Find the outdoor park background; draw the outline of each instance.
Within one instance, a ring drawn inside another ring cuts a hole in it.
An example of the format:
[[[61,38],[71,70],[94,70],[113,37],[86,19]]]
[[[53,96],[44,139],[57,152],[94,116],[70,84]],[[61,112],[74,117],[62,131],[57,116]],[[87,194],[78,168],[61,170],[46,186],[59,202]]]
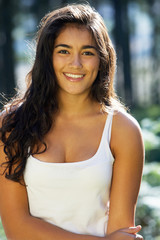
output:
[[[87,1],[97,9],[103,17],[117,51],[117,70],[115,87],[118,94],[130,109],[131,114],[138,120],[141,126],[145,144],[146,151],[146,155],[143,179],[140,191],[136,215],[136,224],[140,224],[144,227],[141,232],[145,240],[160,240],[160,1],[158,0],[99,0]],[[16,87],[25,88],[25,76],[29,70],[34,56],[32,45],[35,34],[38,28],[39,21],[48,11],[64,5],[64,4],[76,2],[79,3],[82,1],[34,0],[0,0],[0,94],[0,106],[2,109],[2,102],[4,102],[6,97],[11,97]],[[6,239],[0,222],[0,240]]]

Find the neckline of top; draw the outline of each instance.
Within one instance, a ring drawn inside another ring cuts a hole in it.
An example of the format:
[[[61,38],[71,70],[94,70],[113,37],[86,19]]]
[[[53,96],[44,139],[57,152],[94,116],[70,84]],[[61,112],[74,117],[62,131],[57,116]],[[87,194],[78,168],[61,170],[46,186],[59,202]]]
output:
[[[49,166],[54,165],[54,166],[56,165],[60,166],[63,165],[67,166],[68,164],[68,166],[75,165],[86,164],[90,162],[90,161],[94,161],[92,160],[97,158],[96,157],[99,153],[101,148],[104,137],[106,137],[105,134],[106,131],[105,131],[110,121],[113,114],[114,113],[108,113],[102,133],[99,145],[97,150],[95,154],[90,158],[85,160],[74,162],[65,162],[61,163],[57,162],[47,162],[40,160],[36,158],[31,155],[30,154],[29,159],[35,160],[35,162],[40,163],[46,165],[51,165]],[[106,140],[107,142],[107,139]]]

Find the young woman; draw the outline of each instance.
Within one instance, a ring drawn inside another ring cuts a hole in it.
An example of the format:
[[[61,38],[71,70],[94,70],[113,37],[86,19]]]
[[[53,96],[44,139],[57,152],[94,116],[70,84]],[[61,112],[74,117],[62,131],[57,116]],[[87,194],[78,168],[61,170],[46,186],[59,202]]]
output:
[[[11,240],[96,240],[104,239],[111,240],[122,240],[143,239],[138,233],[142,227],[134,227],[135,208],[141,180],[144,154],[143,145],[140,129],[137,123],[124,109],[117,99],[113,86],[116,63],[116,55],[102,18],[90,5],[73,4],[51,12],[42,19],[37,37],[36,55],[33,67],[27,77],[28,87],[24,96],[19,96],[6,106],[1,115],[1,124],[0,135],[1,139],[0,156],[1,165],[0,188],[0,212],[2,221],[7,238]]]

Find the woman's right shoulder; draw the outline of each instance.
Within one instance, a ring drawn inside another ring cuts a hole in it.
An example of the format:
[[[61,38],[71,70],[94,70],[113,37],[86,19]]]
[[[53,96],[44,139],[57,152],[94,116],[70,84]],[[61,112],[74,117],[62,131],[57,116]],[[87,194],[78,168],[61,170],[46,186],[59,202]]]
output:
[[[5,156],[4,158],[4,154],[3,145],[4,147],[2,140],[1,136],[2,138],[1,131],[0,132],[0,156],[1,154],[0,163],[0,167],[2,168],[1,164],[4,162]],[[0,113],[0,130],[1,130],[3,121],[3,120],[6,115],[7,114],[5,110],[1,112]],[[1,170],[0,173],[1,175]]]
[[[0,128],[1,128],[3,123],[3,119],[5,118],[13,112],[15,112],[15,110],[19,107],[17,106],[7,105],[9,106],[5,106],[3,110],[1,110],[0,115]]]
[[[0,128],[1,128],[3,123],[3,119],[9,114],[9,110],[7,108],[3,110],[0,112]]]
[[[6,125],[5,127],[6,124],[4,123],[8,122],[9,117],[8,119],[7,117],[9,114],[9,110],[8,112],[6,108],[5,110],[1,111],[0,114],[0,146],[4,145],[2,144],[3,140],[2,142],[2,136],[6,131]],[[6,137],[8,134],[7,132],[7,134]]]
[[[2,125],[3,120],[7,114],[7,112],[8,111],[4,110],[0,112],[0,127],[1,129]]]

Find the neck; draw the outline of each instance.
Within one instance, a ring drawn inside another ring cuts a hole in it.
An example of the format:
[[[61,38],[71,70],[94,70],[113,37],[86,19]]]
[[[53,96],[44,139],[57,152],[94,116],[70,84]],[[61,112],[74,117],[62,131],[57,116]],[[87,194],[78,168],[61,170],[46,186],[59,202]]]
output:
[[[63,93],[63,97],[60,93],[58,99],[59,103],[59,113],[64,116],[68,118],[78,117],[86,115],[89,115],[100,111],[100,104],[93,100],[87,95],[89,94],[77,95],[72,95],[67,93]]]

